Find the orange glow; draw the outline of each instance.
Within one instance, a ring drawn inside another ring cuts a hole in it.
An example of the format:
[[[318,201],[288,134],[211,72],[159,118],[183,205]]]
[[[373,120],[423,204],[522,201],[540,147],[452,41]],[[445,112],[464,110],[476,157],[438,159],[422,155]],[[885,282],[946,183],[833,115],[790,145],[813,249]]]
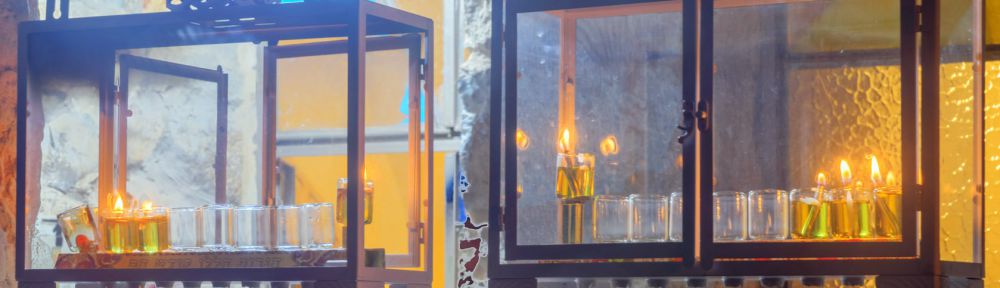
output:
[[[825,174],[821,172],[817,175],[816,179],[817,187],[821,187],[821,188],[827,185],[827,178]]]
[[[559,152],[561,153],[568,154],[571,152],[570,145],[571,147],[571,138],[570,140],[571,135],[569,129],[564,129],[558,143]]]
[[[850,167],[846,161],[847,160],[842,160],[840,163],[841,178],[843,186],[848,186],[852,181],[852,174],[850,168]]]
[[[368,180],[367,172],[367,168],[366,166],[363,170],[363,178],[364,180]]]
[[[518,128],[516,131],[515,136],[515,143],[518,149],[524,151],[522,150],[526,150],[529,147],[530,143],[530,139],[529,137],[522,129]]]
[[[124,206],[123,201],[120,195],[116,195],[115,201],[114,203],[113,210],[117,212],[121,212],[124,210]]]
[[[891,172],[891,171],[887,173],[886,180],[887,186],[893,186],[897,185],[896,178],[893,172]]]
[[[602,155],[606,156],[619,154],[619,147],[617,139],[614,135],[609,135],[600,143],[600,148]]]
[[[142,204],[142,210],[147,211],[152,211],[153,205],[154,204],[150,201],[144,201]]]
[[[871,180],[874,185],[878,186],[882,184],[882,176],[880,172],[879,165],[875,156],[872,156],[871,161]]]

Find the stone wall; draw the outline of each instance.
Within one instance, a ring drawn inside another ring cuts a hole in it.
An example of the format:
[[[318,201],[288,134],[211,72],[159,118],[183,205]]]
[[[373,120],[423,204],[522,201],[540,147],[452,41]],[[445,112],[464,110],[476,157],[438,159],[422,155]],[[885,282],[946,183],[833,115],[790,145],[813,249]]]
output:
[[[15,114],[16,98],[17,22],[34,18],[36,12],[28,7],[34,7],[34,1],[2,1],[0,5],[0,42],[4,43],[0,48],[0,287],[14,287],[15,254],[15,215],[16,207],[15,203],[16,137],[16,118]]]

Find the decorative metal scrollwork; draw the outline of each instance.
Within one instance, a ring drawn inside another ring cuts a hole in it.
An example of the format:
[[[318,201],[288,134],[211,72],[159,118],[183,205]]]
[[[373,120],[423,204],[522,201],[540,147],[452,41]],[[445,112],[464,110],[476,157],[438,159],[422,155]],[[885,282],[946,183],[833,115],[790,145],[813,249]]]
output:
[[[280,2],[279,0],[167,0],[166,3],[167,8],[172,11],[185,11],[204,10],[219,9],[227,7],[236,6],[258,5],[271,4],[276,4]]]

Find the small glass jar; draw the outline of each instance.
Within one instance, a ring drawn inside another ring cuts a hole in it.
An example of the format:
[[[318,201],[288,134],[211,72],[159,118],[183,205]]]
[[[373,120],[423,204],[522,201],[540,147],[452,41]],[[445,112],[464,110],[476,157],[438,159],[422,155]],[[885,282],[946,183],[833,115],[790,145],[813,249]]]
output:
[[[790,195],[791,209],[791,220],[790,235],[792,239],[826,239],[830,237],[830,206],[827,200],[829,192],[824,187],[818,187],[814,188],[798,189],[792,190]]]
[[[245,206],[239,206],[234,209],[234,242],[236,249],[244,251],[262,251],[269,250],[271,246],[271,214],[273,209],[269,207],[256,205],[247,205]]]
[[[743,192],[729,191],[713,192],[713,229],[715,241],[741,241],[746,239],[746,220],[747,216],[746,205],[746,196]]]
[[[203,232],[201,233],[203,246],[205,249],[213,251],[225,251],[230,250],[234,247],[233,234],[233,205],[221,204],[219,205],[208,205],[201,207],[202,225]]]
[[[169,210],[170,224],[170,230],[171,250],[179,252],[184,252],[197,251],[201,249],[203,245],[202,241],[203,235],[202,221],[201,211],[197,208],[190,207],[186,208],[174,208]]]
[[[897,239],[901,237],[901,224],[902,201],[901,187],[896,186],[877,187],[874,192],[875,196],[875,216],[877,237],[890,238],[896,238]]]
[[[275,210],[275,214],[276,223],[275,227],[276,231],[276,248],[279,250],[297,250],[301,248],[302,242],[303,228],[309,228],[304,226],[301,220],[301,208],[298,206],[278,206]]]
[[[136,211],[135,221],[137,226],[139,238],[139,250],[146,253],[156,253],[164,251],[170,248],[169,209],[162,207],[146,207]]]
[[[683,241],[683,192],[671,192],[669,200],[669,224],[669,240],[673,242],[679,242]]]
[[[631,217],[630,219],[631,207],[628,197],[617,195],[599,195],[594,199],[593,210],[593,237],[595,242],[602,243],[619,243],[629,241]]]
[[[629,197],[632,206],[631,221],[631,240],[634,242],[663,242],[668,240],[669,212],[669,201],[668,197],[661,195],[648,195],[634,194]]]
[[[57,215],[57,221],[68,247],[71,252],[92,252],[96,251],[98,247],[98,243],[96,227],[92,213],[89,205],[84,204],[65,211]]]
[[[559,153],[557,157],[557,165],[556,196],[560,199],[566,201],[587,201],[594,197],[594,167],[595,159],[593,155],[584,153],[578,154],[569,154]]]
[[[337,209],[336,222],[343,224],[347,223],[347,194],[348,178],[341,178],[338,180],[337,201]],[[370,224],[373,222],[374,210],[374,181],[366,179],[365,181],[363,201],[364,201],[364,219],[363,217],[364,224]]]
[[[749,191],[748,199],[749,207],[748,215],[749,229],[748,234],[750,240],[782,240],[787,238],[788,232],[788,194],[785,190],[769,189]]]
[[[303,227],[308,226],[305,236],[302,240],[302,244],[303,248],[312,249],[330,249],[334,247],[334,242],[335,238],[334,234],[335,216],[334,206],[329,203],[315,203],[311,204],[306,204],[301,206],[301,219],[303,222]]]

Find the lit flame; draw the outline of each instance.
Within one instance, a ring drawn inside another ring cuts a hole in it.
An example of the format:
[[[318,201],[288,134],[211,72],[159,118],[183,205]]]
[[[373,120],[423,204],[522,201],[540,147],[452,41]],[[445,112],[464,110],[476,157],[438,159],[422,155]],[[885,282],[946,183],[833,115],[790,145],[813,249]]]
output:
[[[871,179],[873,183],[877,186],[882,184],[882,177],[877,160],[875,156],[872,156],[871,163]]]
[[[614,135],[609,135],[601,142],[600,147],[601,153],[605,156],[618,154],[619,151],[619,147],[617,139]]]
[[[521,129],[519,127],[516,131],[515,136],[515,142],[518,149],[523,151],[527,149],[530,144],[530,140],[529,136]]]
[[[846,160],[842,160],[840,164],[841,177],[842,183],[844,186],[848,186],[852,181],[852,176],[850,168]]]
[[[559,152],[567,154],[570,153],[570,133],[569,129],[564,129],[558,143]]]
[[[114,211],[122,211],[124,210],[124,206],[123,201],[120,195],[116,195],[113,208]]]
[[[827,178],[825,174],[821,172],[817,174],[816,180],[817,186],[821,188],[827,185]]]
[[[152,211],[153,205],[153,203],[152,202],[147,200],[142,203],[142,210],[147,211]]]
[[[895,176],[893,172],[889,171],[891,172],[887,172],[886,180],[887,186],[895,186],[897,181]]]
[[[675,159],[675,167],[679,169],[682,168],[684,163],[682,154],[678,154],[676,158]]]
[[[367,167],[364,167],[363,170],[363,179],[366,180],[368,179],[367,172]]]

